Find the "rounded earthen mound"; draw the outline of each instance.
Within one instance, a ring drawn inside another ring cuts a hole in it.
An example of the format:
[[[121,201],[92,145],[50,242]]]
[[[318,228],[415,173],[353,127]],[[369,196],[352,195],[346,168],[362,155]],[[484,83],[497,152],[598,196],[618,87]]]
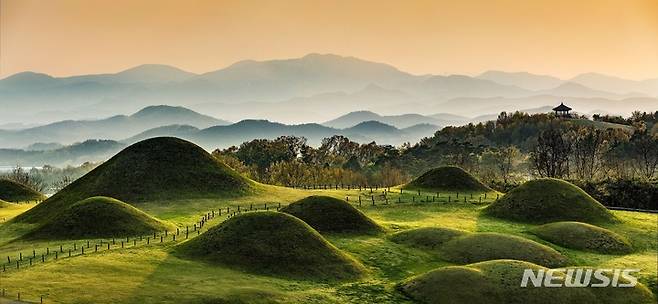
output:
[[[27,235],[27,238],[36,239],[78,239],[141,236],[157,232],[170,231],[176,228],[171,225],[164,223],[132,206],[118,200],[107,197],[91,197],[72,205],[44,225]]]
[[[159,137],[142,141],[129,146],[107,161],[42,203],[16,218],[17,221],[28,222],[43,222],[77,201],[94,196],[106,196],[132,203],[138,203],[146,201],[167,201],[185,199],[240,196],[249,192],[253,183],[217,160],[200,147],[187,141],[171,137]]]
[[[420,303],[445,303],[462,304],[480,303],[503,304],[568,303],[590,304],[655,303],[651,291],[641,284],[631,288],[607,287],[552,288],[546,287],[534,287],[531,282],[525,287],[521,287],[521,280],[525,271],[532,270],[535,274],[540,270],[547,271],[548,269],[532,263],[514,260],[495,260],[463,266],[455,266],[443,267],[406,280],[397,285],[398,290]],[[564,272],[555,272],[556,276],[563,277]],[[556,279],[555,282],[563,282],[563,279]],[[612,273],[608,277],[612,280]]]
[[[548,267],[559,267],[567,265],[568,259],[557,251],[549,247],[525,238],[497,233],[474,233],[459,237],[445,243],[439,250],[443,258],[455,263],[466,264],[490,260],[503,259],[509,259],[520,260],[530,262]]]
[[[541,238],[552,243],[565,247],[570,248],[609,254],[622,254],[629,253],[633,251],[631,244],[626,238],[607,229],[584,223],[578,222],[557,222],[540,226],[533,229],[532,232]]]
[[[455,238],[469,234],[469,232],[461,230],[449,228],[431,227],[412,229],[396,233],[391,236],[390,240],[396,243],[410,246],[415,248],[426,249],[434,249],[438,248],[445,243]]]
[[[45,199],[44,195],[24,185],[8,179],[0,179],[0,199],[9,202],[39,201]]]
[[[233,217],[196,238],[182,245],[178,250],[178,254],[189,258],[202,259],[223,264],[223,265],[261,274],[296,278],[302,279],[327,281],[351,279],[361,277],[365,268],[358,262],[335,247],[327,241],[315,230],[301,220],[289,214],[278,212],[265,211],[248,213]]]
[[[523,222],[544,223],[559,221],[577,221],[590,223],[615,221],[614,216],[606,208],[577,186],[562,180],[546,178],[529,181],[514,189],[486,208],[483,213],[499,218]]]
[[[281,211],[292,215],[302,220],[315,229],[323,233],[360,233],[369,234],[383,232],[382,228],[360,211],[345,201],[331,197],[325,196],[310,196],[291,204],[281,209]]]
[[[438,191],[447,191],[484,192],[493,191],[492,189],[485,185],[473,176],[461,168],[453,166],[446,166],[432,169],[426,172],[403,187],[406,189],[416,189]]]

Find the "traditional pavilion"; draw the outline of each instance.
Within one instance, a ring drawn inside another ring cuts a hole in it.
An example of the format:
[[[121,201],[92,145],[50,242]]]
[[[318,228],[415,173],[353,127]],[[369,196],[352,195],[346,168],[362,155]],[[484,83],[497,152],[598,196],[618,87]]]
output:
[[[571,111],[573,109],[561,103],[560,105],[552,109],[554,111],[556,116],[568,117],[570,116],[569,111]]]

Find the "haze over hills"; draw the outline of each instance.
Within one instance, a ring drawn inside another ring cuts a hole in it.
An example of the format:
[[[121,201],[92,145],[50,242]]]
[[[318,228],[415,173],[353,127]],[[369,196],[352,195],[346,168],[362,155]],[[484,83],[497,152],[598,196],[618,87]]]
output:
[[[4,123],[19,122],[30,124],[40,124],[72,119],[97,119],[120,113],[134,112],[146,106],[162,104],[186,106],[208,114],[236,121],[244,119],[265,119],[287,123],[321,122],[351,111],[369,110],[386,115],[398,115],[402,113],[416,113],[426,115],[439,112],[444,113],[463,114],[461,107],[450,106],[456,101],[462,102],[466,99],[507,99],[506,103],[518,109],[539,106],[526,104],[539,96],[550,96],[552,101],[543,105],[574,98],[598,98],[588,101],[587,108],[625,114],[633,110],[632,106],[617,106],[626,103],[628,98],[645,98],[653,108],[658,108],[658,79],[636,81],[589,73],[566,80],[523,72],[515,73],[492,71],[474,77],[461,75],[415,75],[401,71],[390,65],[360,59],[329,54],[310,54],[301,58],[261,61],[245,60],[215,71],[202,74],[190,73],[171,66],[148,64],[112,74],[84,75],[69,77],[55,77],[33,72],[19,73],[0,80],[0,98],[3,108],[0,118]],[[471,117],[499,111],[467,113]]]
[[[370,111],[355,111],[341,116],[335,119],[322,123],[325,126],[336,128],[348,128],[367,121],[376,121],[393,126],[397,128],[405,128],[420,124],[429,124],[437,126],[445,126],[449,125],[460,124],[468,120],[467,118],[459,119],[448,119],[444,118],[420,115],[421,114],[407,114],[383,116]]]
[[[153,137],[171,136],[189,140],[209,151],[219,148],[225,148],[256,139],[273,139],[277,137],[290,135],[306,138],[309,145],[320,146],[322,139],[337,135],[343,135],[354,141],[362,143],[369,143],[374,141],[379,144],[400,145],[406,142],[414,143],[425,137],[430,136],[438,130],[439,126],[428,124],[418,124],[405,128],[399,128],[376,121],[361,122],[349,128],[333,128],[314,123],[295,125],[290,125],[262,120],[243,120],[237,123],[226,125],[216,125],[206,128],[199,128],[195,126],[181,124],[165,125],[146,130],[134,135],[118,139],[89,140],[64,146],[57,143],[34,143],[22,149],[16,148],[0,148],[0,165],[9,166],[18,165],[30,167],[47,164],[56,166],[77,165],[89,161],[95,162],[105,160],[128,145]],[[44,137],[48,134],[58,134],[64,136],[60,131],[59,124],[53,124],[56,130],[50,130],[45,126],[39,129],[40,133],[33,129],[28,130],[39,137]],[[89,121],[84,130],[91,134],[98,134],[108,125]],[[130,117],[141,117],[141,115],[133,115]],[[30,141],[29,137],[22,141]],[[12,142],[2,142],[8,145]],[[63,142],[70,141],[64,138]]]
[[[164,106],[149,106],[129,116],[118,115],[98,120],[66,120],[32,128],[17,130],[0,130],[0,148],[17,148],[27,146],[39,142],[54,142],[66,145],[90,139],[103,139],[120,140],[150,129],[166,125],[177,124],[184,124],[202,128],[218,125],[225,125],[229,122],[198,113],[182,107]]]

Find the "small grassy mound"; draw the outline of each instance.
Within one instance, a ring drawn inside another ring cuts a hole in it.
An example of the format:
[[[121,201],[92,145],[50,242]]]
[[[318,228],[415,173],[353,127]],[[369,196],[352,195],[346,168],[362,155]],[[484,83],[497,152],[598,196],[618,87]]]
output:
[[[1,199],[0,200],[0,208],[5,208],[11,206],[10,203],[6,202]]]
[[[55,218],[26,236],[31,239],[79,239],[136,236],[143,235],[175,229],[172,225],[166,224],[152,217],[136,208],[115,199],[106,197],[91,197],[70,206]]]
[[[406,280],[398,284],[397,288],[404,294],[421,303],[483,303],[500,304],[566,303],[573,303],[588,304],[592,303],[615,304],[630,303],[634,304],[647,303],[653,303],[654,299],[650,291],[644,286],[639,284],[631,288],[608,287],[560,288],[534,287],[530,282],[527,288],[521,287],[521,279],[525,269],[533,269],[536,274],[539,269],[549,270],[538,265],[526,262],[513,260],[495,260],[463,266],[450,266],[437,269]],[[557,271],[556,275],[562,276],[565,274]],[[592,278],[594,284],[600,282]]]
[[[448,228],[427,227],[421,228],[413,229],[396,233],[391,236],[390,240],[396,243],[408,245],[415,248],[426,249],[435,249],[447,242],[455,238],[469,234],[469,232],[461,230]]]
[[[71,204],[91,196],[106,196],[133,203],[148,201],[235,196],[243,195],[252,189],[253,182],[241,176],[236,172],[218,161],[199,146],[177,138],[167,137],[149,139],[133,144],[90,172],[45,201],[15,219],[20,222],[43,223]]]
[[[578,222],[556,222],[537,227],[531,231],[541,238],[550,242],[569,248],[593,251],[600,253],[607,253],[618,254],[629,253],[633,250],[629,241],[625,238],[607,229],[584,223]]]
[[[0,199],[10,202],[38,201],[45,199],[44,195],[24,185],[8,179],[0,179]]]
[[[510,259],[526,261],[549,267],[560,267],[566,265],[568,261],[567,258],[555,250],[549,247],[527,239],[520,237],[497,233],[476,233],[456,238],[444,244],[440,249],[442,257],[450,261],[457,263],[465,264],[490,260],[503,259]]]
[[[577,186],[559,179],[537,179],[525,183],[511,191],[485,209],[483,213],[499,218],[517,221],[539,223],[545,223],[559,221],[603,222],[615,221],[614,216],[606,208]]]
[[[292,215],[302,220],[315,229],[323,233],[341,232],[350,233],[376,233],[384,231],[381,227],[368,217],[345,201],[331,197],[325,196],[310,196],[291,204],[281,209],[281,211]]]
[[[285,213],[267,211],[248,213],[233,217],[196,238],[182,245],[177,252],[184,256],[203,259],[225,265],[263,274],[313,280],[341,280],[361,277],[365,268],[358,262],[335,247],[324,239],[318,232],[298,218]]]
[[[445,166],[432,169],[426,172],[403,187],[405,189],[420,189],[436,191],[441,190],[445,191],[486,192],[493,191],[492,189],[485,185],[473,176],[459,167],[453,166]]]

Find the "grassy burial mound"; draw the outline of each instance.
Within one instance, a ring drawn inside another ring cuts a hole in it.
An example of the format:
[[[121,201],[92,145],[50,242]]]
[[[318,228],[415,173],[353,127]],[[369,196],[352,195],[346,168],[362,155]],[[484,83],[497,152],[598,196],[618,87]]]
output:
[[[492,189],[485,185],[473,176],[459,167],[453,166],[445,166],[432,169],[426,172],[403,187],[405,189],[414,189],[438,191],[453,191],[476,192],[486,192],[493,191]]]
[[[455,238],[469,234],[469,232],[461,230],[449,228],[429,227],[413,229],[396,233],[390,236],[390,240],[398,244],[402,244],[421,249],[434,249],[438,248],[445,243]]]
[[[567,264],[568,259],[557,251],[549,247],[527,239],[520,237],[497,233],[475,233],[459,237],[445,243],[440,249],[441,256],[445,259],[455,263],[465,264],[490,260],[503,259],[510,259],[526,261],[541,265],[548,267],[560,267]]]
[[[633,250],[629,241],[625,238],[607,229],[584,223],[578,222],[556,222],[537,227],[531,231],[541,238],[550,242],[564,247],[597,252],[602,253],[618,254],[629,253]]]
[[[6,202],[1,199],[0,200],[0,208],[6,208],[11,206],[10,203]]]
[[[330,233],[334,232],[347,233],[360,233],[369,234],[382,232],[383,228],[358,210],[345,201],[331,197],[325,196],[310,196],[291,204],[281,210],[281,211],[292,215],[302,220],[315,229],[323,233]]]
[[[280,212],[259,212],[247,213],[232,218],[215,227],[198,237],[182,245],[177,252],[182,255],[193,258],[199,258],[229,266],[261,274],[313,280],[340,280],[357,278],[363,275],[364,268],[361,264],[335,247],[324,239],[317,231],[296,217]]]
[[[33,239],[75,239],[121,237],[145,235],[166,230],[172,231],[176,228],[172,225],[164,223],[132,206],[118,200],[107,197],[92,197],[74,204],[67,208],[55,218],[31,233],[26,237]]]
[[[398,284],[397,288],[404,294],[421,303],[452,303],[456,304],[485,303],[499,304],[567,303],[596,304],[594,303],[613,304],[631,303],[635,304],[646,303],[654,303],[653,294],[644,286],[639,284],[631,288],[608,287],[560,288],[534,287],[530,282],[527,287],[521,287],[521,280],[526,269],[531,269],[535,271],[548,269],[532,263],[513,260],[495,260],[463,266],[450,266],[437,269],[406,280]],[[563,272],[557,272],[556,276],[564,276]],[[558,279],[553,282],[563,282],[563,279]],[[600,282],[592,279],[594,284]]]
[[[180,139],[169,137],[159,137],[145,140],[129,146],[107,161],[45,201],[29,211],[16,218],[16,220],[26,222],[41,222],[52,217],[72,204],[83,199],[94,196],[106,196],[132,203],[157,200],[170,200],[242,195],[250,191],[253,183],[217,160],[197,145]]]
[[[544,223],[560,221],[603,222],[615,221],[614,216],[601,204],[577,186],[562,180],[545,178],[529,181],[512,190],[485,209],[483,213],[499,218],[523,222]]]
[[[38,201],[45,199],[46,197],[42,194],[24,185],[11,180],[5,179],[0,179],[0,199],[10,202]]]

